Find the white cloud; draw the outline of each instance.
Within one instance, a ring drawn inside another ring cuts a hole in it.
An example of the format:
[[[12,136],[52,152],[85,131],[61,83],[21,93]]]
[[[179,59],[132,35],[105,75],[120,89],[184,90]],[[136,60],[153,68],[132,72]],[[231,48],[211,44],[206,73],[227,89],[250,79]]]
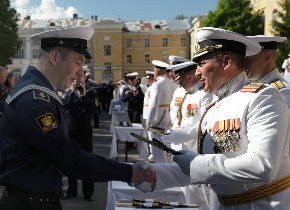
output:
[[[15,8],[17,12],[21,14],[21,18],[23,18],[29,15],[30,15],[31,19],[51,19],[68,18],[72,18],[74,13],[79,14],[78,10],[74,7],[70,6],[66,9],[56,4],[55,0],[43,0],[41,1],[41,5],[37,6],[31,5],[29,0],[11,0],[11,6]]]

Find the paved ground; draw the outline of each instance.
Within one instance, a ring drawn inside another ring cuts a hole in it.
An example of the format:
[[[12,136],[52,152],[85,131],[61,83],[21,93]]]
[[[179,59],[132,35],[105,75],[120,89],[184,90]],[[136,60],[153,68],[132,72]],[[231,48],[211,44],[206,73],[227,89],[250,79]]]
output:
[[[71,199],[62,201],[63,209],[66,210],[106,210],[107,192],[107,183],[95,183],[95,187],[94,200],[93,202],[88,202],[83,199],[83,195],[81,191],[81,183],[79,180],[78,185],[78,197]],[[102,113],[100,116],[100,128],[94,130],[94,136],[93,140],[94,148],[94,153],[102,156],[108,158],[110,150],[110,145],[112,137],[109,131],[110,125],[110,120],[111,116],[106,113]],[[139,159],[139,157],[135,149],[130,149],[128,156],[128,162],[134,162]],[[119,153],[118,160],[123,162],[125,158],[124,151],[124,144],[120,144],[118,149]],[[65,190],[67,187],[67,179],[65,176],[64,182]]]

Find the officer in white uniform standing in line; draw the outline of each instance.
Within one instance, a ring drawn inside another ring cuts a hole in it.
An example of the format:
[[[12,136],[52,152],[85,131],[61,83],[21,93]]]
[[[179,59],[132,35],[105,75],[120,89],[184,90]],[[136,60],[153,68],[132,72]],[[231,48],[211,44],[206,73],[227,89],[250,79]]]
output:
[[[156,81],[152,84],[151,88],[150,95],[148,102],[148,117],[146,122],[146,126],[150,132],[149,133],[149,139],[155,138],[160,140],[160,133],[154,131],[164,131],[169,129],[171,120],[170,119],[169,109],[172,98],[173,93],[175,89],[174,88],[173,81],[168,78],[166,74],[166,71],[169,66],[167,63],[153,59],[152,63],[154,66],[154,78]],[[170,162],[172,158],[163,151],[155,147],[150,147],[151,153],[149,157],[149,161],[162,162]]]
[[[143,122],[144,126],[146,123],[147,118],[148,120],[148,103],[150,95],[151,89],[151,87],[154,81],[154,72],[152,71],[145,71],[146,86],[146,90],[144,94],[144,98],[143,113],[143,118],[144,124]]]
[[[175,82],[179,84],[186,91],[179,105],[177,110],[176,115],[172,128],[170,129],[170,133],[162,137],[163,142],[168,143],[181,143],[182,150],[196,151],[196,139],[188,142],[182,142],[183,139],[181,139],[174,133],[174,129],[186,126],[194,126],[199,120],[202,114],[212,101],[213,97],[212,94],[208,94],[204,92],[198,78],[195,75],[197,64],[193,62],[186,62],[170,66],[173,73]],[[209,202],[208,202],[204,185],[190,185],[182,188],[186,198],[186,202],[192,204],[198,204],[200,210],[204,210],[209,209]]]
[[[290,109],[290,85],[283,77],[279,72],[277,68],[275,63],[276,59],[276,52],[278,43],[286,41],[286,37],[269,36],[259,35],[257,36],[247,36],[252,40],[260,44],[262,48],[261,52],[258,54],[253,56],[247,57],[247,66],[246,73],[248,78],[253,82],[262,82],[270,85],[277,89],[282,95]]]
[[[173,97],[170,106],[170,110],[171,126],[172,126],[174,121],[175,121],[177,114],[178,108],[185,94],[185,91],[183,87],[178,84],[173,94]],[[171,70],[170,74],[173,81],[174,81],[173,74],[171,67],[173,65],[179,64],[185,62],[189,62],[190,60],[177,56],[171,55],[169,57],[170,70]],[[174,145],[174,147],[179,148],[178,145]]]
[[[210,184],[213,191],[217,194],[219,201],[214,209],[243,210],[271,209],[288,210],[290,205],[290,160],[289,156],[290,122],[290,113],[287,105],[278,90],[262,83],[250,83],[245,74],[245,56],[251,56],[259,53],[261,47],[257,43],[242,35],[222,29],[209,27],[204,27],[197,31],[196,36],[199,50],[193,60],[199,64],[196,73],[206,92],[218,95],[218,100],[210,106],[201,118],[198,135],[198,153],[190,151],[183,151],[182,155],[177,155],[172,159],[178,164],[150,164],[155,170],[157,179],[155,190],[176,186],[182,186],[191,184]]]

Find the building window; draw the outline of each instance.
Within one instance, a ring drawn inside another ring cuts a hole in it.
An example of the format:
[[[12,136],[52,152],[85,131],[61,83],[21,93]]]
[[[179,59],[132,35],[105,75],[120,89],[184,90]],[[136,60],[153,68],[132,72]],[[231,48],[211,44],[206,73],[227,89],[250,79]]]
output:
[[[166,63],[168,62],[168,56],[167,55],[163,55],[162,57],[162,61]]]
[[[163,38],[163,42],[162,40],[163,44],[163,45],[161,46],[166,47],[168,46],[168,38]]]
[[[104,55],[107,56],[111,55],[111,45],[104,45]]]
[[[144,60],[145,64],[149,64],[150,62],[150,55],[146,54],[144,57]]]
[[[110,41],[110,36],[104,36],[104,40],[106,41]]]
[[[145,38],[145,47],[150,47],[150,38]]]
[[[17,59],[23,59],[24,57],[24,50],[23,49],[19,49],[16,54],[15,57]]]
[[[182,47],[186,47],[187,42],[186,44],[186,38],[185,37],[181,37],[181,45]]]
[[[104,73],[111,73],[111,68],[112,70],[111,63],[112,62],[105,62],[104,64],[105,70],[104,68]]]
[[[130,64],[132,63],[132,56],[131,55],[127,55],[127,63]]]
[[[132,47],[132,39],[127,39],[127,47],[130,48]]]
[[[40,57],[41,49],[33,49],[33,59],[39,59]]]

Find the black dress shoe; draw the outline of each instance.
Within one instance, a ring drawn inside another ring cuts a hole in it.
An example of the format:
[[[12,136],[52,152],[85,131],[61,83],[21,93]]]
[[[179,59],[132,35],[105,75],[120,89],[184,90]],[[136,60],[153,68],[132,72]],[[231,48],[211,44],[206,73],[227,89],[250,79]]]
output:
[[[69,199],[77,197],[77,195],[69,194],[65,194],[62,199],[65,200],[65,199]]]
[[[92,195],[84,195],[84,199],[87,201],[93,201],[94,199]]]

